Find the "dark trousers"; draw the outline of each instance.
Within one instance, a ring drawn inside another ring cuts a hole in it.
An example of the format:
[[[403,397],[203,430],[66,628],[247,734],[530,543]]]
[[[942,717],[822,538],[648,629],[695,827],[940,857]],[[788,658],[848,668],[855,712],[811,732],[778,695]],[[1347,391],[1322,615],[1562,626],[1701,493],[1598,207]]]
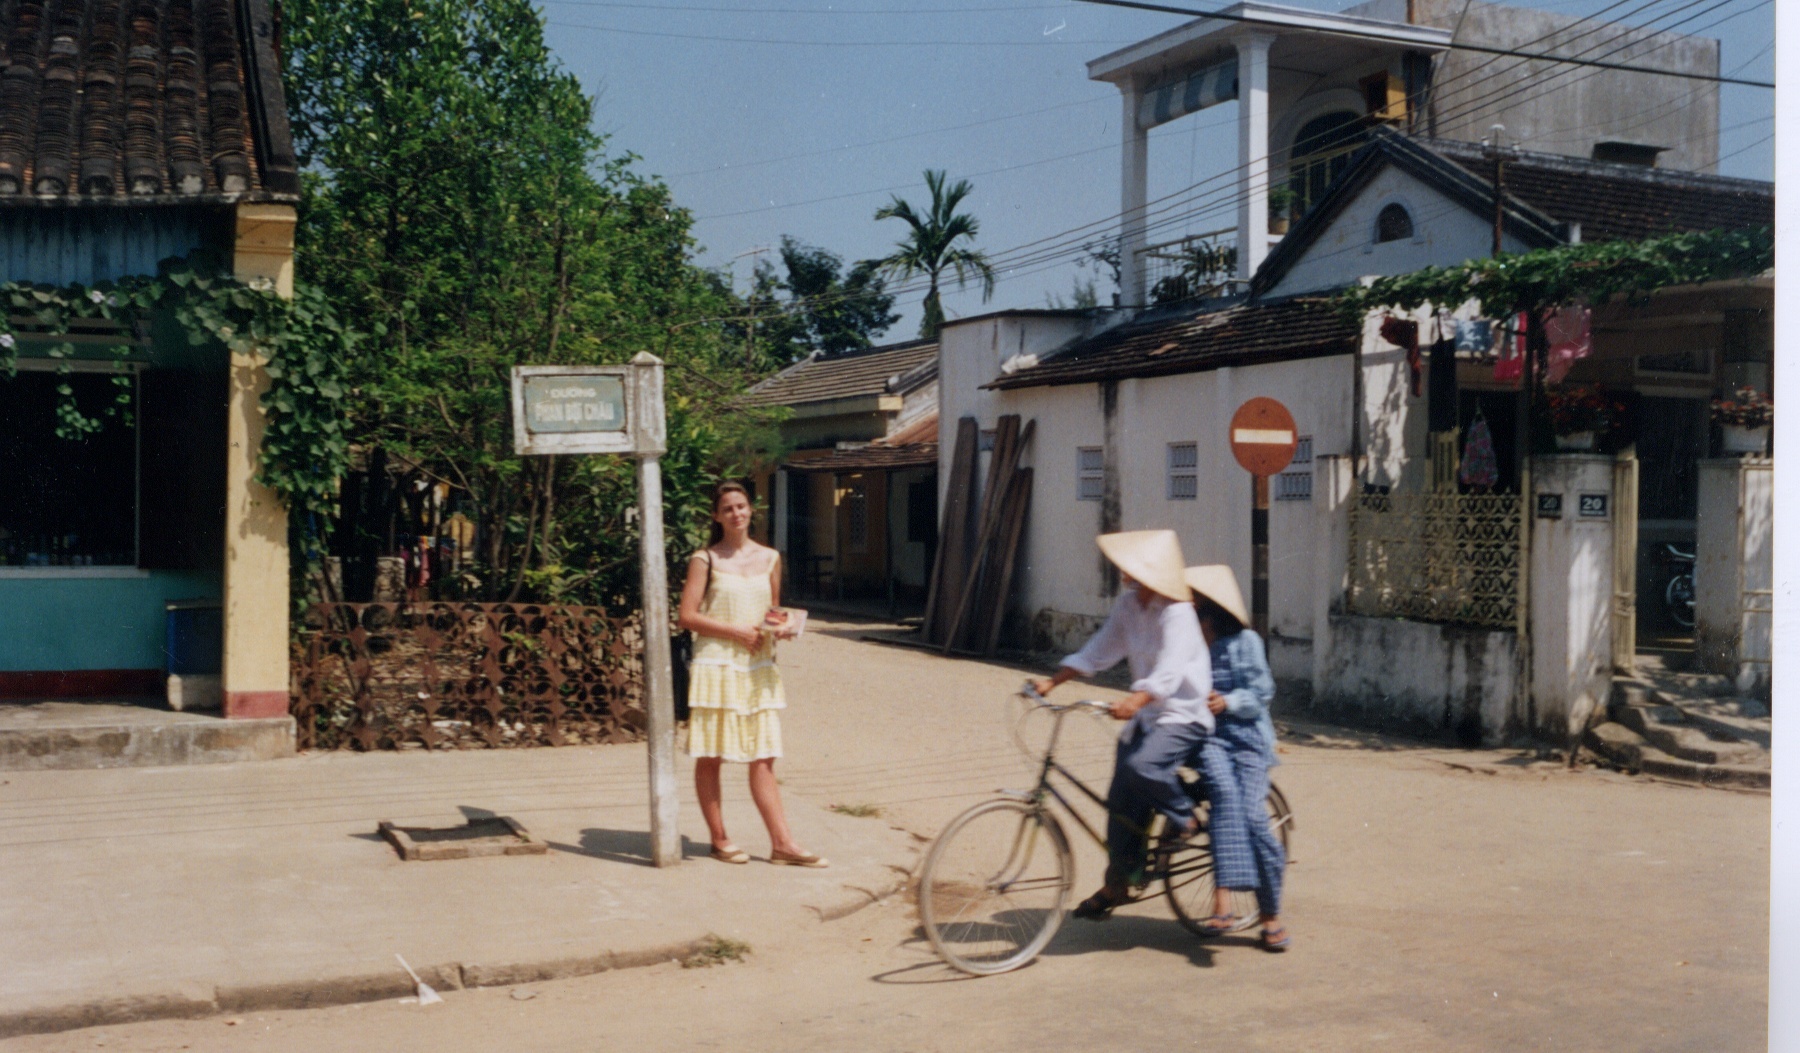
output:
[[[1162,707],[1147,707],[1132,718],[1119,739],[1108,803],[1107,835],[1109,854],[1107,884],[1117,886],[1132,884],[1144,865],[1146,833],[1153,815],[1159,812],[1170,822],[1183,826],[1192,818],[1195,805],[1179,781],[1178,768],[1192,764],[1209,732],[1200,724],[1155,724]]]

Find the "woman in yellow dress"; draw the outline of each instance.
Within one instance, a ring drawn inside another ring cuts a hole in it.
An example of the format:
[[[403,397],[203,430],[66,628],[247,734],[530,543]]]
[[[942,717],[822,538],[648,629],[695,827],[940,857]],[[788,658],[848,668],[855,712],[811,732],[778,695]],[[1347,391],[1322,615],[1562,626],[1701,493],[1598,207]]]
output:
[[[693,634],[694,646],[689,679],[689,718],[685,749],[695,760],[695,783],[701,811],[709,828],[712,858],[729,863],[746,863],[750,855],[729,840],[722,815],[720,770],[724,761],[748,763],[750,792],[768,830],[772,845],[770,863],[825,868],[827,861],[799,846],[788,827],[773,766],[782,751],[779,713],[787,705],[774,654],[774,634],[764,632],[764,620],[779,603],[779,553],[749,538],[752,507],[745,487],[727,481],[714,494],[710,545],[691,557],[680,600],[679,625]]]

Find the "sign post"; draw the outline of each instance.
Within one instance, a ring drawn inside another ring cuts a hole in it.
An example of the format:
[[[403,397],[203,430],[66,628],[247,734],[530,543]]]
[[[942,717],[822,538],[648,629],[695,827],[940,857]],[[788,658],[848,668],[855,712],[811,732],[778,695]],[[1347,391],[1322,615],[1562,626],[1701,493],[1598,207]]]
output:
[[[519,366],[511,371],[515,452],[524,456],[570,453],[630,454],[638,460],[643,652],[648,748],[652,861],[658,867],[676,866],[681,860],[674,755],[674,719],[660,457],[666,449],[662,361],[648,352],[636,355],[628,366]]]
[[[1269,602],[1268,574],[1269,558],[1269,477],[1280,473],[1290,464],[1297,447],[1296,424],[1286,407],[1274,399],[1259,396],[1241,404],[1230,421],[1230,445],[1234,458],[1253,478],[1253,505],[1251,525],[1252,558],[1252,628],[1266,640],[1268,634]]]

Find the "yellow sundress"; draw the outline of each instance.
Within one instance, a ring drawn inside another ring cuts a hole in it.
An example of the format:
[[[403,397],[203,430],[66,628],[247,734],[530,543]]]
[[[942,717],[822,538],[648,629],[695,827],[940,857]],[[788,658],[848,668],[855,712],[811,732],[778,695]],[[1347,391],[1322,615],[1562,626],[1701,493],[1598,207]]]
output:
[[[754,652],[737,642],[695,632],[689,682],[689,721],[684,749],[689,755],[743,762],[782,756],[779,711],[785,707],[785,698],[771,640]],[[749,576],[713,567],[710,585],[699,609],[707,616],[737,626],[759,626],[772,603],[770,584],[771,570]]]

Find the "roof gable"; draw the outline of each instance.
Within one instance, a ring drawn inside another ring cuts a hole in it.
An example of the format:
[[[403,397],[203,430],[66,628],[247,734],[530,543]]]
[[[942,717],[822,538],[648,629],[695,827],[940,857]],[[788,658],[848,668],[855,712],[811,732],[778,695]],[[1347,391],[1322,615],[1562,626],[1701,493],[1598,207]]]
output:
[[[0,206],[187,203],[210,200],[298,200],[298,177],[273,42],[274,23],[266,0],[15,0],[0,7]]]

